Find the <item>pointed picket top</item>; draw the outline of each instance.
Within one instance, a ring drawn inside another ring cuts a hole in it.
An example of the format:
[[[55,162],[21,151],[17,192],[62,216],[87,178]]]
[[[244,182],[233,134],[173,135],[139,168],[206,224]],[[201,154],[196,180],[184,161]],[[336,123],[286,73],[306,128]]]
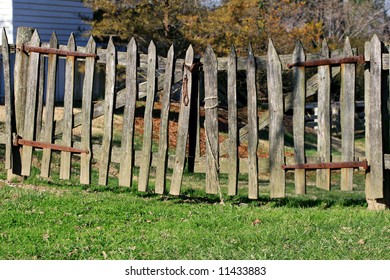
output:
[[[50,40],[50,48],[57,48],[58,46],[58,39],[56,34],[53,30]]]
[[[380,42],[379,37],[378,38],[377,34],[374,34],[371,40],[372,41]]]
[[[352,56],[353,54],[349,38],[347,35],[345,42],[343,51],[344,55],[348,56]]]
[[[134,37],[132,37],[127,46],[127,51],[130,52],[136,50],[137,50],[137,43]]]
[[[305,54],[303,46],[300,40],[297,40],[293,54],[293,63],[300,62],[306,61],[305,60]]]
[[[269,39],[268,50],[268,57],[270,58],[277,59],[280,63],[280,59],[278,54],[276,50],[272,41],[272,39]]]
[[[214,52],[213,47],[212,49],[211,45],[207,45],[206,51],[204,55],[205,63],[206,61],[208,62],[212,61],[217,60],[217,59]]]
[[[156,47],[152,39],[151,41],[148,48],[148,53],[155,52],[156,52]]]
[[[236,57],[236,50],[234,44],[232,44],[230,50],[230,54],[228,54],[232,57]]]
[[[174,59],[175,52],[174,49],[174,45],[172,44],[169,49],[167,55],[166,61],[167,63],[173,59]]]
[[[30,44],[35,46],[39,44],[40,42],[40,38],[39,33],[37,29],[35,29],[33,33],[32,37],[30,41]]]
[[[115,50],[115,45],[113,41],[113,37],[111,35],[108,43],[107,50],[107,51],[111,53],[113,53]]]
[[[370,45],[370,49],[371,57],[372,59],[375,55],[377,53],[381,52],[381,42],[379,38],[376,34],[374,34],[371,40]],[[381,62],[379,61],[378,61],[379,63]]]
[[[253,50],[252,45],[253,44],[249,43],[248,50],[248,54],[249,56],[253,56]]]
[[[67,46],[68,50],[71,50],[72,51],[76,49],[76,47],[75,38],[73,33],[71,33],[68,40]]]
[[[249,44],[248,51],[248,57],[247,64],[247,68],[250,67],[254,67],[255,65],[255,59],[252,46],[253,45]]]
[[[95,53],[96,49],[96,42],[94,38],[92,37],[94,36],[90,36],[89,41],[88,39],[87,47],[86,45],[87,52],[91,53],[91,52]]]
[[[2,31],[2,43],[3,47],[8,46],[8,40],[6,32],[6,30],[3,26]]]
[[[328,45],[327,40],[324,39],[322,43],[321,54],[322,57],[325,58],[329,58],[329,49]]]
[[[192,63],[192,62],[194,55],[194,50],[192,46],[193,45],[189,45],[189,46],[186,52],[186,57],[185,55],[186,59],[184,60],[188,61],[186,60],[191,60],[191,65]]]

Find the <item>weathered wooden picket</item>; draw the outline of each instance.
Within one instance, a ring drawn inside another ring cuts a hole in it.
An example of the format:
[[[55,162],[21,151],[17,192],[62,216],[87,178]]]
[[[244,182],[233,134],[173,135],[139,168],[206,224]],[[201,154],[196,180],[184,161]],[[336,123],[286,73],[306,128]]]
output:
[[[71,167],[72,154],[80,154],[80,184],[91,184],[92,159],[97,160],[99,168],[99,184],[107,185],[110,162],[119,163],[119,185],[128,187],[133,185],[133,168],[139,165],[138,190],[143,192],[148,191],[151,165],[156,166],[155,193],[162,194],[166,192],[167,168],[173,169],[169,193],[173,195],[180,195],[186,160],[190,121],[190,113],[195,112],[195,117],[199,123],[199,97],[195,77],[201,65],[204,76],[204,121],[206,153],[203,157],[196,153],[195,172],[206,172],[205,191],[214,194],[220,193],[219,173],[229,173],[228,195],[236,195],[238,188],[238,173],[248,173],[248,197],[256,200],[259,196],[259,173],[269,173],[269,189],[272,198],[284,197],[286,190],[286,170],[294,170],[296,194],[306,194],[306,169],[316,169],[317,187],[327,190],[331,188],[331,168],[341,169],[341,190],[353,191],[354,168],[366,168],[366,198],[375,206],[389,204],[389,181],[386,160],[390,151],[388,112],[386,105],[389,97],[388,86],[383,86],[387,78],[383,71],[389,69],[389,56],[376,36],[366,46],[365,57],[355,55],[347,38],[343,52],[330,52],[325,40],[320,54],[305,54],[301,44],[297,43],[293,55],[279,55],[270,39],[267,57],[255,57],[250,46],[247,57],[237,57],[233,46],[229,58],[217,58],[211,47],[207,48],[200,63],[195,61],[194,50],[189,46],[184,60],[175,59],[173,46],[165,58],[158,57],[155,45],[151,41],[147,55],[139,54],[135,40],[131,40],[127,47],[127,52],[118,52],[111,39],[106,49],[97,48],[92,36],[86,47],[77,47],[72,34],[66,46],[58,45],[54,32],[49,44],[41,42],[37,31],[21,29],[16,46],[8,44],[4,28],[2,34],[2,55],[5,98],[6,123],[1,139],[5,146],[5,168],[15,175],[30,176],[34,147],[43,149],[41,164],[41,177],[49,177],[53,149],[61,151],[60,178],[67,180],[75,169]],[[355,86],[357,61],[365,64],[365,96],[366,154],[362,157],[356,156],[354,144]],[[331,157],[332,141],[330,119],[330,87],[332,78],[341,73],[340,117],[341,121],[341,157]],[[305,149],[305,99],[318,93],[318,130],[317,157],[307,157]],[[219,144],[218,117],[218,74],[220,70],[227,71],[228,129],[229,139]],[[175,155],[168,155],[168,128],[172,86],[181,81],[182,86]],[[58,58],[66,58],[66,77],[63,119],[54,121],[56,68]],[[237,71],[246,70],[248,109],[247,124],[238,131],[237,121]],[[136,101],[146,97],[142,151],[134,151],[134,128]],[[85,70],[81,112],[73,113],[74,76],[76,61],[83,62]],[[94,74],[96,63],[104,63],[106,68],[105,89],[105,100],[92,102]],[[158,152],[152,153],[152,114],[157,90],[162,92]],[[259,114],[259,107],[256,73],[260,69],[267,69],[268,110]],[[285,157],[284,122],[285,112],[293,110],[293,123],[294,157]],[[113,127],[114,109],[124,107],[122,133],[120,147],[113,146]],[[268,126],[269,136],[269,158],[258,158],[259,131]],[[92,120],[104,114],[104,131],[101,144],[94,143],[92,137]],[[293,93],[283,93],[282,72],[293,68]],[[117,65],[126,67],[126,87],[120,91],[116,89]],[[248,159],[238,158],[238,145],[244,141],[248,141]],[[307,67],[317,67],[317,74],[307,79],[306,71]],[[15,52],[14,79],[10,69],[10,53]],[[73,130],[81,125],[81,139],[74,139]],[[139,83],[139,71],[146,73],[146,82]],[[48,64],[47,73],[40,68],[46,59]],[[199,146],[199,131],[195,131],[194,138]]]

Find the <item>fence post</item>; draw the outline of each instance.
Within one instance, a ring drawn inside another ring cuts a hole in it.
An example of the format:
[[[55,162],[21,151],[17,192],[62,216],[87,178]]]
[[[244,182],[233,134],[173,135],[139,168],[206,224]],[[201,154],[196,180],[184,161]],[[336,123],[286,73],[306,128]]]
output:
[[[172,44],[167,55],[165,73],[164,90],[164,94],[162,98],[161,105],[161,116],[160,123],[158,159],[156,174],[156,183],[155,192],[159,194],[164,194],[166,185],[166,179],[167,161],[169,141],[168,135],[169,123],[170,100],[171,92],[174,70],[174,48]]]
[[[186,52],[185,63],[188,66],[183,68],[183,83],[180,106],[180,113],[178,123],[178,130],[176,150],[175,156],[175,160],[171,182],[170,195],[179,195],[181,186],[185,162],[186,148],[188,133],[189,116],[190,112],[190,106],[186,106],[191,103],[192,85],[192,74],[188,67],[189,67],[193,64],[194,58],[194,51],[191,45],[190,45]]]
[[[123,124],[122,132],[121,153],[122,154],[120,163],[119,184],[121,186],[131,187],[134,162],[133,150],[134,134],[134,127],[135,113],[137,90],[136,77],[137,79],[137,45],[135,39],[132,38],[127,47],[126,70],[126,99],[124,107]]]
[[[331,158],[330,115],[330,68],[329,64],[324,66],[319,66],[318,69],[318,133],[317,141],[318,143],[318,156],[320,162],[330,162]],[[331,175],[330,169],[318,169],[317,172],[317,178],[316,183],[317,187],[326,190],[330,190],[331,183],[330,179]],[[322,58],[329,58],[329,49],[326,41],[324,39],[322,47]]]
[[[305,149],[304,145],[305,133],[305,102],[306,98],[305,75],[305,67],[304,66],[300,67],[294,67],[293,72],[293,124],[294,146],[295,164],[301,164],[305,163]],[[306,194],[306,174],[305,169],[296,169],[294,174],[295,178],[295,194]],[[293,55],[293,59],[292,63],[297,63],[305,61],[305,55],[302,44],[298,41],[295,48]]]
[[[270,116],[269,121],[269,149],[270,175],[270,194],[271,198],[276,198],[285,197],[285,171],[281,168],[285,161],[284,158],[284,130],[283,117],[284,111],[282,85],[282,66],[278,55],[271,40],[269,40],[268,50],[267,73],[268,94],[269,102],[269,112]]]
[[[14,111],[15,121],[13,131],[18,135],[22,135],[23,133],[27,88],[28,55],[21,50],[21,45],[30,41],[31,40],[34,29],[29,27],[19,27],[17,31],[16,42],[16,50],[14,70],[14,104],[9,104],[14,107]],[[22,147],[13,147],[13,164],[12,169],[8,170],[7,179],[9,180],[16,179],[14,178],[20,179],[22,167],[21,166],[21,161]]]
[[[65,86],[64,101],[63,129],[62,144],[66,146],[72,146],[72,142],[73,108],[74,86],[75,76],[75,57],[71,56],[66,58]],[[61,160],[60,179],[70,179],[71,167],[71,153],[63,151],[61,154]],[[75,40],[72,32],[68,40],[67,49],[70,51],[75,51],[76,47]]]
[[[1,37],[2,45],[2,50],[1,48],[3,67],[4,86],[5,102],[5,110],[7,118],[5,122],[6,124],[6,139],[5,168],[8,170],[12,169],[12,120],[13,112],[12,103],[13,99],[11,85],[10,60],[10,53],[8,41],[6,32],[5,28],[2,28],[2,39]]]
[[[85,73],[83,85],[82,108],[82,113],[81,142],[81,148],[90,152],[87,154],[85,153],[81,154],[80,171],[80,183],[88,185],[91,181],[91,163],[92,155],[91,130],[92,104],[92,100],[93,88],[95,69],[95,57],[87,57],[85,64]],[[96,43],[93,37],[91,36],[87,44],[86,49],[87,53],[96,53]]]
[[[229,172],[228,195],[237,195],[238,187],[238,173],[239,169],[238,162],[238,145],[237,106],[237,59],[236,52],[234,46],[232,46],[228,60],[228,109],[229,141]]]
[[[218,131],[218,91],[217,68],[217,59],[210,45],[206,49],[204,62],[205,80],[205,103],[204,107],[205,111],[205,120],[206,144],[206,193],[215,194],[219,191],[219,154]]]
[[[370,147],[368,150],[368,162],[370,167],[369,174],[369,181],[366,187],[366,196],[369,210],[375,210],[384,209],[386,205],[384,188],[387,187],[384,174],[384,157],[383,136],[385,136],[383,132],[383,114],[386,113],[387,108],[386,103],[382,104],[383,99],[382,78],[382,45],[378,37],[374,35],[370,44],[370,66],[369,89],[370,94],[366,104],[369,108],[368,113],[368,137],[366,140],[366,147]]]
[[[103,138],[102,142],[100,159],[99,178],[99,185],[107,185],[110,162],[112,143],[113,120],[114,102],[116,75],[116,59],[117,53],[111,36],[106,51],[107,56],[106,65],[106,74],[105,91],[105,95],[104,130]]]
[[[248,174],[248,199],[258,199],[259,195],[258,178],[258,164],[257,160],[258,140],[258,119],[257,100],[256,77],[256,63],[252,47],[250,44],[249,49],[247,64],[247,77],[248,119],[248,126],[249,130],[248,137],[248,163],[249,167]]]
[[[46,115],[43,139],[45,143],[52,143],[53,127],[54,116],[55,106],[56,82],[57,68],[57,55],[53,54],[49,54],[48,65],[48,73],[47,84],[45,110]],[[43,149],[43,152],[41,166],[41,177],[49,177],[50,173],[51,153],[51,149]],[[50,48],[58,48],[58,39],[54,31],[50,40]]]
[[[37,96],[38,74],[39,60],[40,54],[35,52],[31,52],[29,57],[28,66],[27,94],[26,98],[25,111],[25,117],[22,137],[26,140],[34,140],[34,132],[36,112],[36,104]],[[23,149],[22,160],[22,170],[21,174],[25,176],[30,176],[31,171],[33,147],[24,145]],[[40,38],[37,30],[35,30],[31,40],[31,46],[40,47]]]
[[[147,94],[145,106],[144,119],[144,131],[143,138],[142,157],[140,165],[139,177],[138,184],[138,191],[145,192],[148,190],[149,175],[152,155],[152,145],[153,123],[153,110],[154,100],[156,92],[156,71],[157,63],[156,46],[152,40],[148,49],[148,59],[147,82]]]
[[[342,144],[342,161],[354,161],[354,138],[355,124],[354,120],[355,112],[355,64],[341,64],[341,85],[340,108],[340,117],[342,138],[341,136]],[[353,168],[341,168],[341,190],[349,191],[353,191]],[[343,54],[346,56],[353,56],[351,45],[348,37],[346,38]]]

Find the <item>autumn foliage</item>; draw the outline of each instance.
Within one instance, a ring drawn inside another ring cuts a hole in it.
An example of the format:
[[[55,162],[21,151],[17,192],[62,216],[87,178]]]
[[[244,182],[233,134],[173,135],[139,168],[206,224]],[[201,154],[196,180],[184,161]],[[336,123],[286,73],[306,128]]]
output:
[[[341,0],[283,0],[279,1],[269,0],[153,0],[84,0],[85,4],[93,9],[95,15],[87,21],[92,25],[92,33],[98,40],[105,41],[110,36],[115,36],[116,42],[127,43],[131,37],[135,37],[142,50],[146,50],[150,40],[154,40],[161,55],[165,55],[171,44],[175,45],[176,54],[181,56],[191,42],[198,53],[203,53],[207,45],[211,45],[218,55],[224,55],[229,52],[231,45],[235,45],[238,54],[245,54],[250,42],[256,55],[265,54],[268,38],[272,38],[277,49],[281,53],[291,53],[298,38],[308,52],[318,50],[322,39],[326,39],[332,48],[342,46],[345,38],[349,36],[354,44],[361,44],[375,33],[383,40],[388,40],[390,31],[387,1]]]

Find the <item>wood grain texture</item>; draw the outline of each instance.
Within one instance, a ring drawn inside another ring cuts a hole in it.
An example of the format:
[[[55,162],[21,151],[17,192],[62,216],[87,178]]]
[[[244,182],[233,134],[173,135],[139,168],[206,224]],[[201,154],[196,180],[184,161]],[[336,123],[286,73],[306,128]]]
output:
[[[384,174],[383,153],[382,118],[382,73],[382,48],[381,43],[378,37],[374,35],[371,41],[370,46],[370,93],[368,101],[369,111],[369,124],[368,128],[369,132],[368,144],[371,147],[368,152],[368,156],[370,169],[370,182],[369,186],[366,186],[366,198],[373,199],[383,198],[383,186]]]
[[[271,40],[269,40],[268,51],[267,73],[267,77],[269,105],[269,111],[270,115],[269,120],[269,151],[270,173],[270,194],[271,198],[285,197],[285,172],[281,167],[284,163],[284,133],[283,116],[284,112],[283,103],[282,80],[282,69],[280,60],[278,55]]]
[[[5,123],[5,135],[6,139],[5,143],[6,147],[5,154],[5,169],[12,169],[13,158],[12,151],[12,125],[11,121],[14,115],[13,114],[12,104],[13,100],[13,95],[11,87],[10,49],[9,50],[8,40],[5,28],[2,28],[2,40],[1,38],[2,46],[1,52],[2,56],[3,72],[4,85],[5,107],[6,118]]]
[[[27,140],[34,140],[35,116],[36,109],[37,89],[38,74],[39,62],[39,53],[31,53],[29,57],[28,65],[27,88],[27,92],[25,112],[24,128],[23,133],[23,138]],[[22,170],[21,174],[25,176],[29,176],[31,171],[32,155],[33,147],[27,146],[23,146],[22,165]],[[30,45],[35,46],[40,46],[40,40],[38,32],[35,30],[30,42]]]
[[[168,51],[165,71],[164,94],[161,101],[160,129],[159,134],[159,150],[158,148],[159,161],[157,165],[156,174],[156,183],[155,192],[159,194],[164,194],[166,185],[166,179],[168,144],[168,130],[169,120],[170,100],[171,92],[174,70],[174,49],[173,44]]]
[[[81,148],[90,152],[87,154],[81,154],[80,179],[80,184],[90,184],[91,180],[91,169],[92,149],[91,144],[92,106],[92,96],[94,76],[95,66],[95,58],[91,57],[87,57],[85,64],[85,73],[83,85],[82,108],[82,113],[81,142]],[[96,41],[91,36],[87,44],[87,53],[96,53]]]
[[[147,83],[147,93],[144,116],[144,133],[143,135],[142,160],[140,167],[139,179],[138,184],[138,190],[142,192],[146,192],[148,188],[149,177],[151,157],[152,139],[153,120],[152,116],[154,101],[156,90],[156,75],[157,59],[156,48],[152,40],[149,46],[148,51],[148,60]]]
[[[258,119],[257,100],[256,77],[256,65],[252,47],[250,44],[249,49],[247,65],[247,78],[248,112],[248,127],[249,131],[248,138],[248,162],[249,166],[248,175],[248,198],[253,199],[258,199],[259,192],[258,181],[257,155],[258,145]]]
[[[219,189],[219,161],[218,138],[218,90],[217,67],[217,60],[215,54],[210,45],[209,45],[206,50],[204,58],[204,67],[203,65],[204,72],[205,94],[205,117],[206,149],[206,193],[217,194]]]
[[[135,40],[133,37],[127,47],[126,79],[126,88],[125,94],[126,94],[123,120],[122,135],[120,164],[119,181],[119,185],[122,186],[131,187],[132,183],[132,175],[134,160],[133,156],[134,132],[134,126],[135,114],[137,91],[137,45]]]
[[[109,167],[110,163],[110,155],[112,142],[113,126],[113,120],[114,100],[115,92],[116,70],[116,49],[111,36],[107,48],[106,74],[105,87],[105,102],[104,125],[104,130],[102,142],[102,151],[99,163],[100,163],[99,172],[99,185],[107,185]]]
[[[177,144],[176,146],[175,161],[171,182],[170,195],[179,195],[181,187],[185,161],[186,153],[186,146],[188,135],[189,122],[190,110],[190,106],[186,106],[182,94],[181,97],[179,118],[178,121]],[[187,92],[189,103],[191,103],[192,87],[192,74],[190,70],[185,66],[183,72],[183,77],[187,76]],[[194,59],[194,51],[191,45],[190,45],[186,52],[185,60],[185,64],[189,66],[193,65]]]
[[[371,162],[370,157],[370,138],[369,134],[370,120],[370,108],[369,104],[370,96],[370,85],[371,79],[370,68],[369,64],[366,64],[364,70],[364,95],[365,105],[364,109],[365,115],[365,150],[366,154],[365,154],[368,164]],[[370,192],[371,190],[371,174],[370,169],[366,169],[365,185],[365,189],[366,197],[371,198]],[[370,42],[365,42],[364,51],[365,60],[370,62]]]
[[[66,59],[65,80],[64,104],[63,123],[62,145],[71,147],[72,145],[73,109],[74,82],[75,78],[75,57],[69,55]],[[61,152],[60,177],[62,179],[69,180],[71,172],[71,152]],[[70,51],[75,51],[76,49],[75,41],[73,33],[69,36],[67,48]]]
[[[43,136],[42,126],[43,124],[43,118],[44,96],[45,88],[46,74],[46,62],[45,64],[46,59],[44,55],[41,55],[40,58],[39,66],[39,70],[38,93],[36,117],[36,139],[41,140],[42,140]]]
[[[306,96],[305,73],[305,67],[294,67],[293,72],[293,126],[294,148],[294,155],[296,164],[301,164],[305,163],[305,147],[304,143],[305,139],[305,104]],[[295,194],[306,194],[306,173],[304,169],[296,169],[294,173],[295,179]],[[305,55],[302,44],[298,41],[294,50],[292,63],[299,63],[305,61]]]
[[[229,142],[229,163],[230,161],[229,171],[228,194],[232,196],[237,195],[238,185],[238,140],[237,117],[237,59],[236,52],[234,47],[232,45],[228,61],[228,93],[227,91],[228,99],[228,120]]]
[[[331,127],[330,126],[330,66],[318,66],[318,127],[317,148],[320,162],[331,162],[331,145],[330,138],[331,140],[330,131]],[[324,169],[320,170],[317,170],[317,177],[316,181],[317,187],[322,189],[329,190],[331,185],[330,178],[330,169]],[[324,39],[322,47],[322,54],[323,58],[329,58],[329,49],[326,41]]]
[[[344,162],[354,161],[354,144],[355,136],[354,138],[355,128],[355,75],[355,64],[341,64],[341,83],[340,106],[340,115],[342,150],[341,155]],[[343,168],[341,171],[341,190],[349,191],[353,191],[353,168]],[[344,53],[345,57],[354,55],[353,54],[352,50],[348,36],[344,46]]]
[[[45,116],[43,142],[48,143],[52,143],[54,114],[55,99],[56,89],[57,67],[57,55],[53,54],[49,54],[48,64],[47,83],[45,110],[46,115]],[[41,176],[47,179],[50,175],[50,167],[52,155],[51,153],[51,149],[46,149],[46,147],[43,151],[41,166]],[[58,40],[55,32],[53,32],[50,41],[50,48],[58,48]]]

